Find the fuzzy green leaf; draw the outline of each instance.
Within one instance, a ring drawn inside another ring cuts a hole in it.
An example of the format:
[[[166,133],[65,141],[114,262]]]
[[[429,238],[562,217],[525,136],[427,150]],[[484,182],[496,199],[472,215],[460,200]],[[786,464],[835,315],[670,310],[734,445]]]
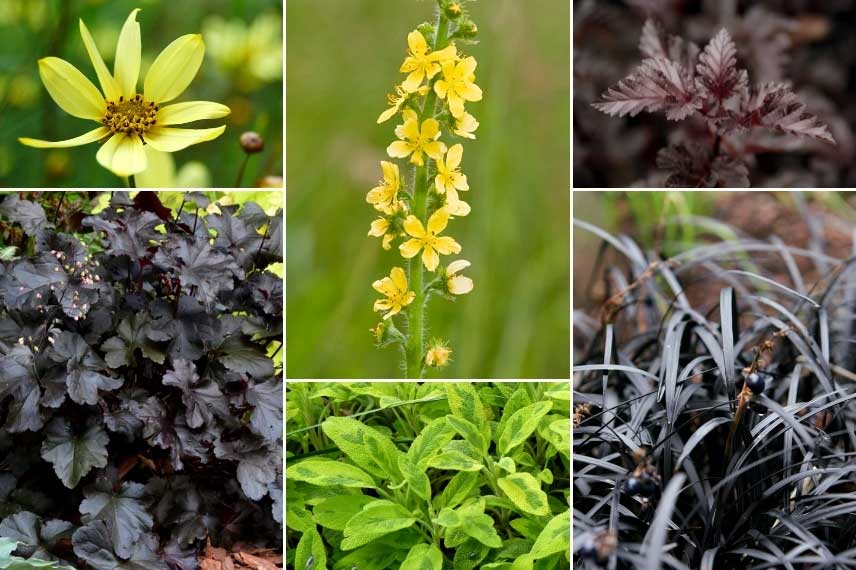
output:
[[[481,463],[471,458],[456,450],[451,450],[432,457],[427,466],[433,468],[445,470],[468,471],[479,471],[482,467]]]
[[[447,420],[452,427],[462,436],[467,443],[483,455],[487,452],[489,438],[489,427],[484,428],[488,431],[488,435],[486,438],[473,423],[465,419],[451,415],[447,415]]]
[[[543,416],[547,414],[552,407],[552,402],[548,401],[543,401],[526,406],[515,412],[511,415],[499,437],[498,444],[498,448],[501,454],[505,455],[512,449],[521,444],[534,432]]]
[[[431,490],[430,481],[424,471],[425,470],[421,470],[404,455],[400,455],[398,461],[399,467],[409,487],[416,495],[424,500],[430,500],[431,494]]]
[[[309,531],[303,534],[296,548],[294,565],[295,569],[304,570],[327,570],[326,551],[321,537],[315,528],[311,528]]]
[[[551,519],[547,524],[536,540],[530,552],[530,556],[535,559],[543,558],[555,553],[570,549],[570,544],[568,538],[570,534],[570,516],[569,511],[564,511]]]
[[[549,514],[549,507],[546,493],[541,490],[539,481],[530,474],[525,472],[510,474],[509,476],[498,480],[497,483],[502,490],[508,497],[521,511],[538,516],[544,516]]]
[[[441,552],[435,545],[431,544],[420,543],[411,548],[407,556],[401,565],[399,570],[442,570],[443,562],[443,557]]]
[[[323,500],[316,505],[313,510],[313,516],[315,521],[321,526],[335,530],[343,531],[351,518],[361,511],[368,504],[376,500],[371,497],[364,495],[341,495],[329,498]]]
[[[372,477],[357,467],[341,462],[323,458],[311,458],[296,463],[286,469],[286,477],[320,486],[337,486],[353,488],[376,488],[375,483]]]
[[[435,501],[435,508],[454,507],[462,503],[477,486],[480,481],[480,476],[478,472],[461,471],[453,477],[445,487],[438,501]]]
[[[498,548],[502,546],[502,542],[494,527],[494,521],[488,514],[479,514],[467,516],[460,528],[464,533],[485,545],[492,548]]]
[[[455,430],[448,422],[445,417],[441,417],[434,420],[424,427],[421,432],[414,440],[411,444],[407,452],[408,458],[421,469],[425,469],[429,460],[445,445],[455,436]]]
[[[465,419],[473,423],[481,430],[486,424],[486,417],[484,407],[474,387],[468,383],[446,383],[447,398],[450,409],[454,415],[460,418]]]
[[[348,521],[343,532],[345,537],[341,546],[343,550],[351,549],[382,536],[413,525],[416,519],[401,506],[387,501],[376,501],[367,506]]]
[[[379,480],[386,480],[401,481],[397,458],[401,453],[392,442],[390,438],[352,418],[328,417],[322,424],[323,431],[353,462]]]

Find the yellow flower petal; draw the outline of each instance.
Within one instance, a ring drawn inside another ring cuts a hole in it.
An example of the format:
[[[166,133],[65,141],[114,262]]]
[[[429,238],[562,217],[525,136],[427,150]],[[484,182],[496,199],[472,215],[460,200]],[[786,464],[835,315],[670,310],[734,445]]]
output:
[[[22,137],[18,141],[27,146],[38,148],[64,148],[84,145],[99,140],[111,132],[105,127],[100,127],[72,139],[54,142]]]
[[[428,221],[427,227],[429,232],[436,234],[438,234],[444,230],[448,224],[449,212],[444,208],[440,208],[432,214]],[[406,228],[406,221],[405,223],[405,230]]]
[[[381,161],[381,166],[383,174],[384,180],[394,188],[398,190],[400,177],[399,173],[398,164],[387,161]]]
[[[150,144],[144,147],[147,159],[147,166],[145,170],[136,175],[136,185],[140,188],[173,188],[181,186],[176,179],[176,170],[174,161],[171,154],[158,151],[152,148]]]
[[[199,120],[220,118],[226,116],[230,113],[229,107],[218,103],[205,101],[191,101],[170,105],[160,108],[156,116],[157,124],[162,126],[184,124]]]
[[[424,152],[430,157],[435,160],[442,158],[444,151],[445,153],[446,148],[445,144],[439,141],[434,141],[424,145]]]
[[[427,43],[423,35],[417,30],[409,32],[407,40],[410,51],[415,55],[424,55],[428,49]]]
[[[383,314],[383,319],[386,320],[399,313],[401,309],[401,305],[394,305],[391,310],[384,315]]]
[[[154,149],[165,152],[176,152],[194,144],[210,141],[220,136],[225,130],[225,124],[219,127],[204,129],[188,129],[165,127],[155,127],[149,130],[145,136],[146,142],[150,144]]]
[[[458,295],[469,293],[473,289],[474,285],[473,281],[469,277],[457,275],[451,278],[446,282],[450,293]]]
[[[405,306],[409,305],[414,299],[415,297],[415,292],[411,291],[408,291],[404,296],[402,303]]]
[[[201,34],[189,34],[177,38],[160,53],[152,64],[145,78],[144,91],[146,99],[160,103],[167,102],[177,97],[184,91],[194,78],[202,62],[205,50],[205,46]]]
[[[423,238],[425,235],[425,231],[422,223],[417,217],[411,214],[405,220],[403,224],[404,230],[410,235],[416,238]],[[430,221],[429,226],[430,228]]]
[[[408,156],[413,150],[413,146],[409,143],[405,141],[396,141],[387,146],[387,152],[390,157],[397,158],[403,158]]]
[[[76,68],[66,61],[55,57],[47,57],[39,60],[39,73],[48,92],[54,101],[67,113],[76,117],[100,121],[104,117],[106,110],[106,103],[103,97],[96,87]]]
[[[418,68],[410,73],[402,83],[402,88],[409,93],[411,93],[417,90],[425,78],[425,72],[423,68]]]
[[[481,88],[475,84],[468,81],[459,87],[458,92],[462,98],[468,101],[478,101],[482,100],[483,94]]]
[[[456,90],[450,90],[447,97],[450,113],[456,118],[464,117],[463,116],[465,112],[464,107],[464,100],[460,96]]]
[[[430,56],[433,61],[443,62],[444,63],[450,60],[454,60],[457,56],[457,50],[456,45],[452,44],[441,50],[436,51],[431,53]]]
[[[127,98],[131,98],[137,93],[136,89],[139,76],[141,56],[141,37],[139,24],[136,20],[136,16],[140,9],[135,9],[130,13],[123,26],[118,39],[114,64],[114,73],[115,79],[123,95]]]
[[[423,249],[422,257],[422,261],[425,266],[428,270],[432,272],[436,269],[439,264],[439,256],[437,252],[433,247],[427,246]]]
[[[79,24],[80,33],[89,56],[98,77],[103,92],[107,99],[116,101],[122,95],[120,87],[106,66],[88,29],[81,18]]]
[[[461,246],[451,237],[445,236],[436,237],[433,243],[433,247],[440,253],[445,255],[456,254],[461,251]]]
[[[384,277],[384,278],[374,281],[372,285],[374,289],[383,294],[390,297],[395,294],[395,290],[394,285],[392,281],[389,277]]]
[[[452,276],[461,271],[465,269],[471,265],[469,261],[463,259],[459,259],[452,262],[447,266],[446,271],[447,276]]]
[[[464,191],[468,191],[469,188],[466,175],[456,172],[458,173],[453,173],[451,177],[453,186],[458,190]]]
[[[390,276],[395,286],[399,292],[403,292],[407,291],[407,280],[406,275],[404,271],[401,267],[394,267],[391,271]]]
[[[449,85],[446,81],[441,79],[434,83],[434,89],[436,94],[442,99],[446,97],[448,92]]]
[[[399,245],[399,250],[401,255],[405,258],[409,259],[414,257],[418,254],[422,247],[421,242],[417,239],[411,239]]]
[[[373,309],[375,311],[385,311],[391,309],[392,305],[388,299],[379,299],[374,302]]]
[[[421,130],[421,137],[426,140],[434,140],[440,136],[439,122],[435,119],[427,119],[422,123]]]
[[[456,170],[460,165],[462,160],[463,146],[460,144],[455,144],[449,148],[445,158],[446,164],[448,170]]]
[[[419,131],[418,120],[415,118],[406,118],[402,128],[395,133],[401,138],[406,139],[411,141],[415,141],[419,139]]]
[[[119,176],[130,176],[146,170],[147,160],[142,141],[138,137],[121,134],[115,134],[104,143],[96,155],[97,162]]]
[[[389,119],[393,116],[398,112],[398,106],[393,106],[386,110],[379,116],[377,120],[377,124],[383,123]]]
[[[376,237],[380,237],[384,235],[387,231],[390,224],[388,220],[384,218],[379,218],[371,222],[370,231],[368,232],[368,236]]]
[[[471,210],[469,204],[459,199],[455,190],[455,193],[449,192],[449,199],[444,207],[448,210],[451,216],[457,216],[462,217],[468,215]],[[454,200],[452,200],[452,196],[454,196]]]

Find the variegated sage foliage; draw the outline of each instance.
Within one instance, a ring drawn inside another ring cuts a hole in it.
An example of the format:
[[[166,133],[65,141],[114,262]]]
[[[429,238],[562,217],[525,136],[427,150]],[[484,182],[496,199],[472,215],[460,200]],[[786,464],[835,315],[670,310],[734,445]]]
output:
[[[189,195],[176,211],[166,208],[153,193],[115,192],[106,208],[92,216],[80,194],[49,203],[50,195],[22,201],[18,193],[0,194],[0,270],[0,535],[14,542],[0,542],[0,568],[57,568],[71,564],[80,570],[190,570],[198,568],[198,553],[206,541],[226,546],[241,542],[276,548],[281,545],[282,374],[268,350],[282,343],[283,282],[265,268],[282,259],[281,217],[269,215],[251,201],[200,216],[209,204],[204,195]]]
[[[287,561],[297,570],[341,569],[398,570],[547,570],[568,568],[570,543],[570,395],[568,383],[376,383],[330,384],[289,383],[286,400],[286,491]]]

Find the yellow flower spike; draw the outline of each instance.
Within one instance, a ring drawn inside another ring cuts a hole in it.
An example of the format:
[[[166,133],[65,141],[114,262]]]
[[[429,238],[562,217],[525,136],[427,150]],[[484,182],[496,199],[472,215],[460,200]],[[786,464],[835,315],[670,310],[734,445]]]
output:
[[[383,179],[378,186],[369,191],[366,197],[366,201],[374,206],[378,210],[383,212],[389,214],[398,197],[398,192],[400,188],[400,178],[399,169],[397,164],[385,161],[381,161],[381,166],[383,174]]]
[[[384,295],[385,299],[376,300],[373,307],[374,311],[386,311],[382,318],[385,320],[390,318],[399,312],[413,301],[415,294],[413,291],[408,291],[408,285],[406,275],[403,269],[399,267],[395,267],[390,271],[390,276],[376,281],[371,285],[374,289]]]
[[[36,148],[57,148],[78,146],[98,141],[103,143],[95,156],[100,165],[123,177],[144,172],[148,165],[146,145],[160,152],[175,152],[188,146],[217,138],[225,131],[225,125],[206,129],[182,129],[169,127],[201,120],[222,118],[230,113],[230,108],[218,103],[200,101],[180,103],[163,107],[161,105],[180,96],[193,80],[202,62],[205,48],[201,35],[189,34],[176,39],[156,57],[146,76],[142,93],[137,92],[141,55],[140,27],[136,19],[139,8],[128,15],[118,38],[113,75],[109,72],[85,24],[79,21],[80,34],[101,86],[101,92],[75,67],[60,58],[48,57],[39,61],[39,72],[46,89],[57,105],[70,115],[100,123],[99,127],[72,139],[54,142],[23,137],[19,139],[22,144]]]
[[[408,109],[403,112],[404,123],[395,127],[395,134],[400,140],[391,143],[387,148],[388,155],[393,158],[403,158],[410,156],[410,162],[418,166],[424,166],[423,153],[435,160],[442,157],[446,150],[445,144],[437,140],[441,135],[438,121],[432,118],[422,122],[420,128],[418,116],[415,111]]]
[[[402,256],[408,259],[415,257],[422,250],[422,262],[429,271],[433,272],[439,264],[439,254],[447,255],[460,253],[461,247],[451,236],[438,236],[447,226],[450,214],[445,207],[433,213],[427,222],[427,230],[416,216],[410,214],[404,222],[403,226],[406,233],[413,238],[398,246]]]
[[[445,274],[445,281],[448,292],[456,295],[460,295],[468,293],[473,290],[474,284],[471,278],[462,275],[458,275],[459,272],[471,265],[469,261],[465,260],[455,260],[446,267]]]
[[[441,158],[436,160],[437,173],[435,177],[435,186],[438,193],[447,195],[449,202],[454,203],[459,201],[457,192],[469,190],[466,175],[462,174],[459,169],[462,160],[463,146],[460,144],[456,144],[449,148],[446,154],[445,159]]]
[[[425,356],[425,365],[438,368],[447,366],[451,361],[452,349],[448,347],[446,343],[437,339],[434,339]]]
[[[474,82],[477,63],[474,57],[470,56],[458,62],[448,61],[442,64],[443,78],[434,82],[434,89],[439,98],[447,100],[451,114],[457,119],[464,117],[464,101],[478,101],[482,99],[482,90]]]
[[[424,80],[433,78],[441,69],[438,62],[448,59],[456,54],[456,50],[452,44],[445,49],[435,52],[431,52],[426,40],[417,29],[408,34],[408,54],[400,68],[400,72],[409,74],[402,84],[403,91],[411,93],[418,89]]]
[[[470,139],[474,139],[477,137],[473,134],[477,129],[480,123],[470,114],[465,111],[463,117],[456,119],[454,133],[455,134],[461,137]]]

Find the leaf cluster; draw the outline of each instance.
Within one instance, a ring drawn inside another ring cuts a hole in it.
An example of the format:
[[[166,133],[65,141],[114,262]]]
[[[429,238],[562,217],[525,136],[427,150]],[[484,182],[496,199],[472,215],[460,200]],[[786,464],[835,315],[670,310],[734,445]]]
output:
[[[209,199],[188,193],[175,211],[163,206],[155,194],[115,192],[106,208],[95,214],[77,217],[72,232],[59,231],[38,202],[19,199],[17,194],[0,195],[0,234],[10,236],[18,254],[0,262],[0,534],[17,541],[17,552],[97,570],[198,568],[197,551],[205,539],[229,546],[239,541],[278,548],[281,518],[281,442],[282,374],[267,351],[282,344],[283,282],[264,268],[282,259],[281,217],[268,215],[253,202],[204,215]]]
[[[287,560],[297,568],[368,569],[444,569],[541,570],[566,568],[569,560],[570,396],[569,384],[455,383],[438,384],[394,383],[316,384],[289,383],[286,402],[286,491]]]
[[[574,224],[604,241],[597,278],[605,301],[596,313],[575,313],[577,360],[574,370],[574,551],[581,568],[835,568],[856,565],[854,438],[856,421],[853,346],[855,259],[826,254],[819,239],[812,239],[806,248],[785,245],[778,237],[762,242],[741,236],[727,241],[702,241],[665,260],[639,247],[629,235],[616,236],[578,219]],[[704,230],[711,220],[683,220]],[[803,213],[807,225],[814,223],[807,208]]]

